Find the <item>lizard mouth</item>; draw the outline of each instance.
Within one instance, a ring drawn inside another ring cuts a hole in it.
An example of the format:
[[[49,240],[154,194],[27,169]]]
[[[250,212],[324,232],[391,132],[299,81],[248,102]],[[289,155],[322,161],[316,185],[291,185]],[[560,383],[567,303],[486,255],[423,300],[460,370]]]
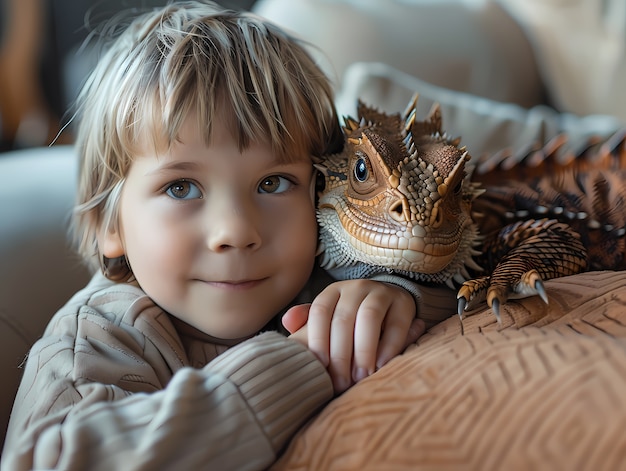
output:
[[[449,265],[456,256],[461,238],[461,234],[454,236],[442,237],[432,240],[417,236],[403,237],[387,234],[370,234],[365,238],[362,233],[357,236],[349,232],[349,243],[354,249],[356,258],[362,262],[382,266],[393,269],[412,272],[431,273],[439,272]]]

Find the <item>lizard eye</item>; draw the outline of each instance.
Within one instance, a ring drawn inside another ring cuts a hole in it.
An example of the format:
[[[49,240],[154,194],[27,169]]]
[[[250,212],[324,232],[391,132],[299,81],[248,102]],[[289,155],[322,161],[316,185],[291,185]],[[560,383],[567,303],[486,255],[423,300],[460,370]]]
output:
[[[367,164],[364,158],[361,157],[355,162],[354,171],[355,178],[360,182],[365,182],[368,177],[368,171]]]
[[[371,198],[385,188],[385,179],[380,180],[379,171],[367,154],[357,151],[355,154],[351,155],[348,170],[348,174],[349,180],[348,191],[354,198],[363,200]]]

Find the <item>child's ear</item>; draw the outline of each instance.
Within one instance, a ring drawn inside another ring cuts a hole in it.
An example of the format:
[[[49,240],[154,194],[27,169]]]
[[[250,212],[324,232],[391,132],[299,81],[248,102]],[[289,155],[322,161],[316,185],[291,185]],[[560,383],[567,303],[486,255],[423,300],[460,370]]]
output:
[[[102,229],[98,237],[98,244],[103,255],[111,260],[125,255],[125,251],[123,242],[119,231],[111,228],[107,229]]]

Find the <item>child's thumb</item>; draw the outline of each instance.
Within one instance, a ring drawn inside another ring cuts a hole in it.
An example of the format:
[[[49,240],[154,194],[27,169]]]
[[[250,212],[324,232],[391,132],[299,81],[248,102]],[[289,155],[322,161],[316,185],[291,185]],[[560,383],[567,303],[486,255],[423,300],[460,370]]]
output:
[[[282,319],[282,323],[285,328],[292,334],[302,328],[307,323],[309,311],[311,304],[301,304],[292,307],[283,315]]]

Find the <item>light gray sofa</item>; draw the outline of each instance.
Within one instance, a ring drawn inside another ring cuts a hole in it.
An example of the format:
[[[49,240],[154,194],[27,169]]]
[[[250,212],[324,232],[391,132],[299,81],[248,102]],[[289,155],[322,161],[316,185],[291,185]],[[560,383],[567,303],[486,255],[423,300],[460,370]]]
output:
[[[61,146],[17,151],[0,154],[0,373],[3,379],[0,391],[0,437],[3,441],[12,403],[21,375],[20,366],[33,342],[40,336],[49,318],[88,278],[88,274],[69,249],[67,235],[69,215],[73,204],[77,161],[72,146]]]

